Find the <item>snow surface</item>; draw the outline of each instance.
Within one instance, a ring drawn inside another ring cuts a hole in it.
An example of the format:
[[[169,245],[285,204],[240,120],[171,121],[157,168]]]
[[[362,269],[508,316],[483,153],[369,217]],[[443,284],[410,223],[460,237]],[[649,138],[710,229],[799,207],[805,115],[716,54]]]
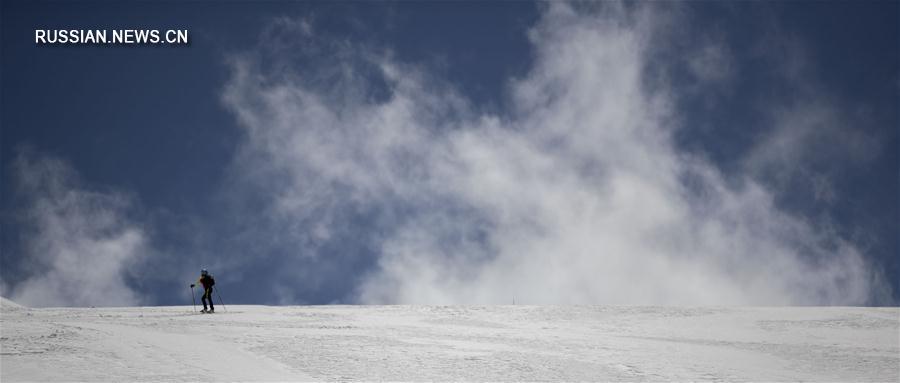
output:
[[[3,297],[0,297],[0,309],[9,309],[13,310],[20,309],[24,308],[24,307],[14,302]]]
[[[797,307],[789,308],[586,306],[227,306],[228,311],[209,315],[193,313],[191,307],[94,308],[27,309],[3,299],[0,309],[0,381],[255,381],[352,380],[486,380],[495,381],[622,380],[900,381],[900,308]]]

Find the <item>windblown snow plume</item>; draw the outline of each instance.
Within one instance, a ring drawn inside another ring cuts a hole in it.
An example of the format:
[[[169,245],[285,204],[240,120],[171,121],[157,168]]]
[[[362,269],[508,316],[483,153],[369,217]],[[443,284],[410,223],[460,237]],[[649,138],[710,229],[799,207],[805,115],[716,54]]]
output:
[[[130,287],[128,266],[140,259],[145,252],[145,235],[141,227],[130,221],[126,216],[130,203],[127,197],[118,193],[87,190],[83,188],[77,174],[66,162],[28,150],[22,150],[15,163],[19,197],[22,201],[21,221],[29,231],[28,241],[23,248],[27,255],[27,279],[13,286],[11,298],[17,302],[30,306],[126,306],[141,303],[140,297]]]
[[[262,193],[273,241],[296,251],[296,256],[326,260],[340,255],[343,242],[359,241],[374,254],[376,266],[359,282],[357,300],[366,303],[526,303],[732,304],[863,304],[874,292],[873,273],[855,245],[815,223],[783,212],[775,205],[773,193],[749,172],[726,174],[704,158],[680,151],[673,141],[680,115],[672,100],[673,91],[653,71],[652,43],[665,29],[654,11],[605,3],[587,12],[553,1],[530,33],[536,60],[526,77],[511,80],[508,109],[488,113],[474,106],[447,83],[416,66],[400,62],[376,48],[316,35],[308,23],[281,19],[267,31],[259,50],[233,57],[233,76],[222,97],[245,129],[246,138],[234,168],[253,196]],[[349,234],[346,228],[365,220],[368,230]],[[725,59],[703,61],[710,66]]]

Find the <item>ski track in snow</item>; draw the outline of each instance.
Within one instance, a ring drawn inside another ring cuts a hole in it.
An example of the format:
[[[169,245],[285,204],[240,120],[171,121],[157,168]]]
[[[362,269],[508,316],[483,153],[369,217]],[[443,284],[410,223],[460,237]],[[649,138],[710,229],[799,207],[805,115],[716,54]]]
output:
[[[228,311],[209,315],[191,313],[191,307],[75,308],[27,309],[4,303],[0,315],[0,379],[4,381],[295,381],[396,380],[559,381],[585,380],[824,381],[900,381],[900,309],[830,307],[746,308],[599,306],[228,306]]]

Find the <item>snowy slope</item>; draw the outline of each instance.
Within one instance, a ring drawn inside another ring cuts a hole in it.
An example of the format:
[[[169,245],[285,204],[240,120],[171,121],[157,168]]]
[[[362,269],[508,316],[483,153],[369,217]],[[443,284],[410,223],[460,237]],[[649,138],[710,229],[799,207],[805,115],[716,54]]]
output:
[[[0,297],[0,310],[4,309],[8,310],[12,310],[23,309],[24,307],[10,300],[3,297]]]
[[[3,300],[0,333],[0,379],[4,381],[137,381],[182,380],[199,381],[400,380],[629,380],[900,381],[900,308],[710,308],[599,306],[319,306],[305,307],[228,306],[229,311],[211,315],[193,314],[190,307],[19,309]]]

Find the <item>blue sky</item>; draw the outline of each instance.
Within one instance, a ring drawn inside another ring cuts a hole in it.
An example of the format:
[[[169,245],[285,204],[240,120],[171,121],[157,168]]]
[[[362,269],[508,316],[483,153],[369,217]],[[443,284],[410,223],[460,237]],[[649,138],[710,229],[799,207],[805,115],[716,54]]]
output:
[[[0,274],[2,294],[35,306],[76,305],[186,304],[188,283],[202,266],[210,269],[231,302],[271,304],[380,303],[526,303],[729,304],[896,304],[900,292],[898,250],[898,38],[897,2],[687,3],[284,3],[8,2],[2,4],[2,110]],[[37,46],[32,39],[35,28],[122,28],[189,29],[192,42],[184,46]]]

